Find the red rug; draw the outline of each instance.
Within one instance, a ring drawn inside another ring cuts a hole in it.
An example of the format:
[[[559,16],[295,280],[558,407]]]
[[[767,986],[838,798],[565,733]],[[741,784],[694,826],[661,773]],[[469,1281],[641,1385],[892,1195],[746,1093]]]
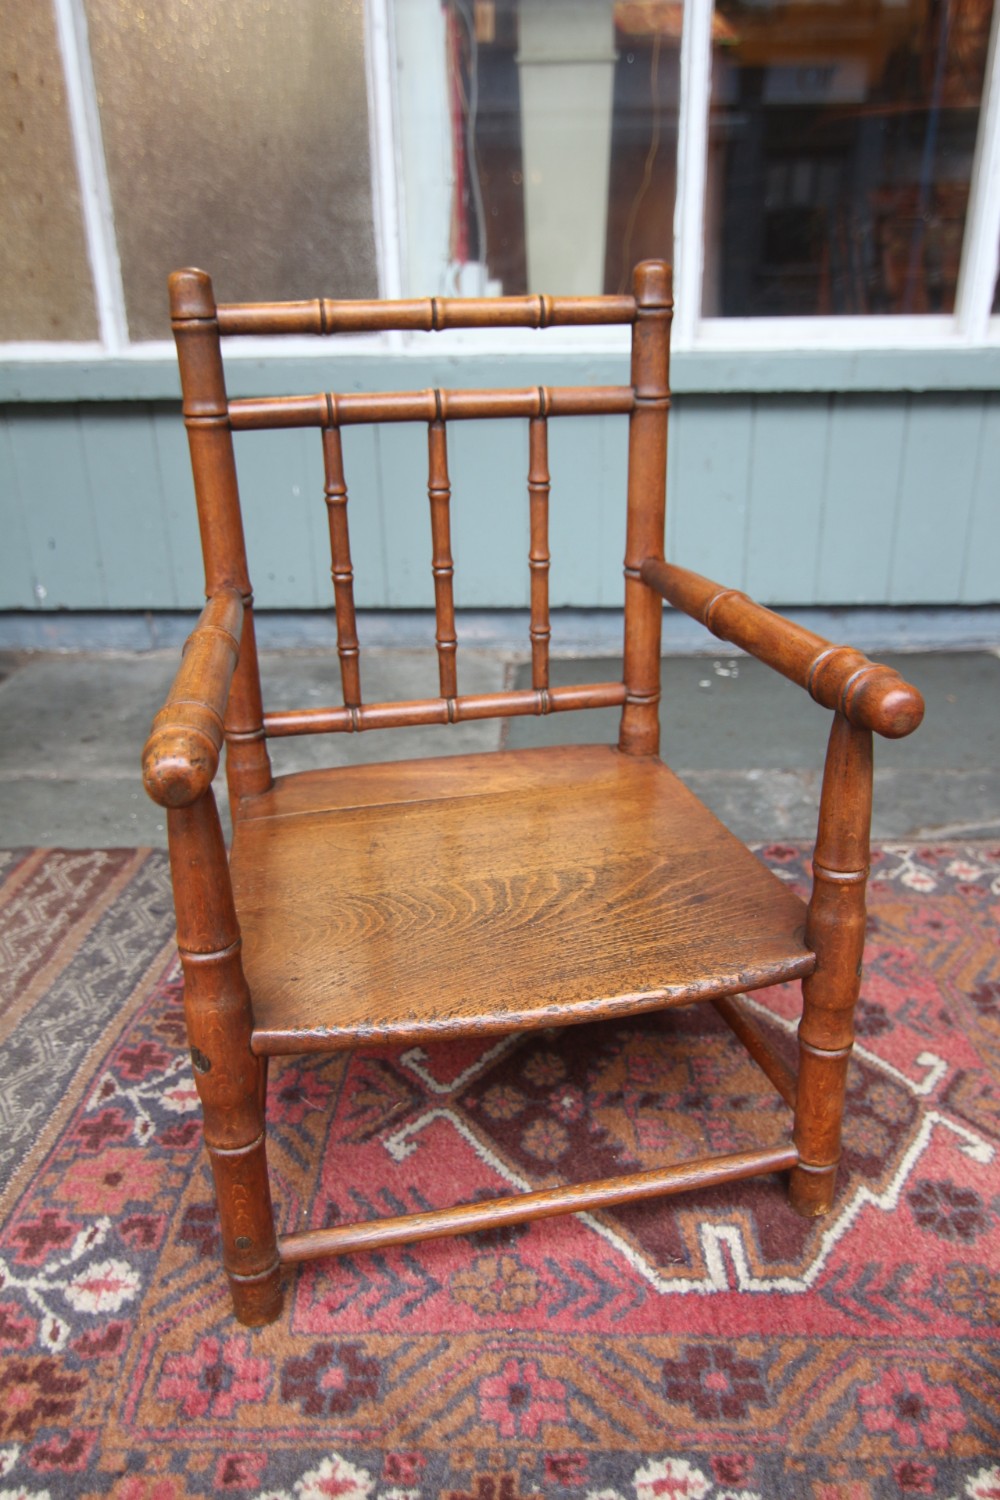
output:
[[[0,1500],[103,1496],[150,1500],[222,1495],[258,1500],[521,1500],[538,1494],[558,1500],[854,1500],[905,1495],[1000,1500],[1000,922],[1000,848],[883,849],[874,862],[869,943],[844,1166],[836,1212],[811,1225],[789,1212],[780,1180],[764,1179],[648,1205],[313,1265],[290,1277],[285,1313],[277,1326],[252,1334],[233,1322],[217,1261],[214,1209],[185,1049],[164,856],[132,851],[0,855],[0,1121]],[[362,1053],[351,1062],[291,1059],[272,1068],[271,1156],[282,1229],[400,1211],[772,1141],[786,1130],[786,1109],[709,1011],[699,1008],[610,1027],[587,1027],[472,1046]],[[791,1058],[797,992],[761,991],[752,1006]],[[773,868],[805,891],[802,851],[775,846],[762,852]]]

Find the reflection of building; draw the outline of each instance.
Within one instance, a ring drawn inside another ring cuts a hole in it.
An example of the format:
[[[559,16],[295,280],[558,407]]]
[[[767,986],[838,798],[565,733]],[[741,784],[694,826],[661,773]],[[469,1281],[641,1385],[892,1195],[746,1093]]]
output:
[[[953,309],[991,12],[983,0],[950,0],[946,4],[727,5],[736,40],[716,59],[718,100],[713,117],[713,144],[721,218],[721,254],[709,307],[726,314],[920,312]]]
[[[714,61],[704,311],[725,316],[950,311],[953,307],[991,16],[990,0],[758,4],[724,0],[713,20]],[[603,289],[621,287],[629,264],[644,254],[669,254],[672,238],[682,6],[674,0],[618,0],[613,9],[617,57],[608,120],[592,79],[583,83],[587,123],[598,139],[576,132],[579,157],[570,193],[606,181],[600,134],[607,131],[611,168],[605,215],[594,219],[603,239]],[[551,132],[544,92],[566,76],[579,47],[551,45],[548,78],[529,103],[523,96],[525,74],[518,27],[525,30],[524,0],[520,12],[511,4],[489,7],[490,25],[476,44],[452,12],[454,57],[464,99],[478,98],[471,136],[463,118],[454,141],[461,182],[477,179],[483,222],[466,235],[466,244],[484,232],[487,273],[510,291],[525,290],[529,279],[523,250],[533,233],[525,221],[525,139]],[[559,36],[560,7],[548,6],[551,35]],[[611,38],[611,3],[597,0]],[[475,220],[473,191],[468,192],[468,217]],[[573,106],[559,99],[564,118]]]

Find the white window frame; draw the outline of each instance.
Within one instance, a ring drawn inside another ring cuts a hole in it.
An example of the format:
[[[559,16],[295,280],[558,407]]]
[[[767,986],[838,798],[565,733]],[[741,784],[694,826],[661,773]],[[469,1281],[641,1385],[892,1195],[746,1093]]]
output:
[[[676,349],[733,352],[955,348],[1000,343],[1000,318],[991,317],[1000,251],[1000,3],[995,3],[983,87],[983,101],[975,150],[954,315],[904,315],[731,318],[702,317],[703,236],[712,58],[711,24],[714,0],[684,0],[684,23],[682,37],[677,199],[675,209]]]
[[[675,294],[674,350],[679,354],[753,356],[807,356],[1000,349],[1000,318],[990,315],[1000,253],[1000,2],[995,2],[954,315],[730,318],[702,317],[703,221],[706,187],[712,49],[711,30],[713,0],[684,0],[684,26],[681,45],[677,190],[674,230]],[[53,0],[100,332],[99,342],[38,341],[0,344],[0,360],[17,364],[161,364],[174,358],[169,341],[130,343],[110,191],[83,0]],[[365,0],[365,14],[373,209],[380,294],[391,298],[401,295],[404,277],[407,185],[402,172],[392,0]],[[608,353],[626,347],[624,329],[590,329],[547,332],[546,350]],[[441,334],[435,343],[440,352],[470,354],[524,347],[523,337],[501,330]],[[419,335],[384,334],[338,340],[342,354],[389,352],[426,354],[426,345]],[[330,353],[316,340],[285,340],[281,354],[297,359]],[[276,355],[272,341],[239,340],[233,352],[249,361]]]

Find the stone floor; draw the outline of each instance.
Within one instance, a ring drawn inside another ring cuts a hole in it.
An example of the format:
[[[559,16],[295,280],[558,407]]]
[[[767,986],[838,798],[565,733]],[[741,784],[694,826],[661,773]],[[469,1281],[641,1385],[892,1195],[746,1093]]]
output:
[[[177,665],[177,651],[133,653],[0,652],[0,845],[109,846],[165,844],[164,814],[144,795],[138,769],[143,742]],[[664,658],[663,756],[743,840],[811,839],[829,716],[795,687],[745,656]],[[912,739],[877,743],[874,833],[884,839],[996,837],[1000,832],[1000,652],[999,648],[884,656],[925,693],[927,719]],[[616,715],[601,712],[278,742],[273,749],[276,769],[581,740],[614,740]],[[340,702],[336,656],[311,649],[263,653],[265,699],[271,707]],[[372,649],[362,657],[367,700],[430,696],[437,691],[434,653],[417,649]],[[525,665],[504,648],[459,651],[461,691],[482,692],[527,682]],[[553,682],[606,680],[619,669],[614,661],[571,659],[553,664]]]

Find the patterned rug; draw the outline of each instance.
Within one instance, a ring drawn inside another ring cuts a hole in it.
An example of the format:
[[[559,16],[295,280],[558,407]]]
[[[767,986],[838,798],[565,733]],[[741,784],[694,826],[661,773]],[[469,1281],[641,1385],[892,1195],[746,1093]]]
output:
[[[143,851],[0,853],[0,1500],[69,1496],[161,1500],[220,1495],[255,1500],[520,1500],[539,1495],[558,1500],[864,1500],[909,1494],[987,1500],[1000,1498],[1000,847],[881,849],[874,862],[869,943],[845,1157],[836,1212],[813,1224],[794,1217],[775,1178],[648,1204],[307,1266],[292,1277],[281,1322],[254,1334],[233,1322],[218,1264],[214,1210],[184,1041],[165,857]],[[283,1229],[401,1211],[773,1141],[787,1128],[785,1108],[706,1007],[623,1023],[481,1043],[275,1064],[269,1093],[275,1194]],[[777,1045],[793,1056],[794,988],[759,992],[751,1004]],[[784,879],[806,890],[803,851],[774,845],[761,854]]]

